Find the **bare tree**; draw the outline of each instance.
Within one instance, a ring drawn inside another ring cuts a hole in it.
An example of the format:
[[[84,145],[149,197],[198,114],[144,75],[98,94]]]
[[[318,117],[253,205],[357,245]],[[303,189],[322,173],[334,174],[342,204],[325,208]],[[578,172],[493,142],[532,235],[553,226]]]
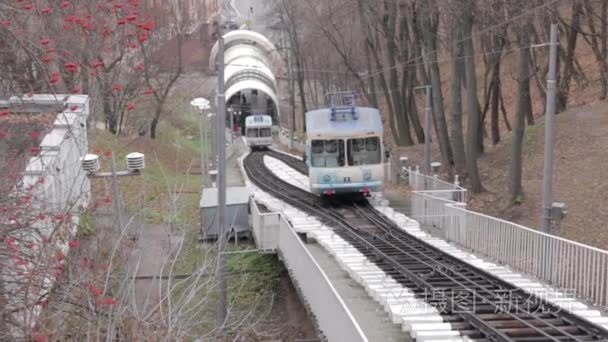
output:
[[[522,190],[522,173],[523,143],[525,128],[525,120],[529,112],[531,112],[530,81],[531,76],[530,71],[530,42],[528,32],[531,25],[531,20],[527,20],[525,25],[520,28],[516,28],[516,33],[519,40],[519,53],[517,79],[518,84],[517,91],[517,98],[516,115],[511,146],[511,161],[509,171],[509,188],[510,198],[512,203],[517,203],[521,202]]]
[[[426,57],[431,80],[433,101],[433,116],[436,130],[443,164],[449,170],[454,163],[454,159],[444,111],[443,94],[439,65],[437,59],[438,46],[437,41],[437,36],[439,21],[439,8],[436,1],[425,1],[423,6],[422,18],[421,22],[422,26],[421,30],[423,33],[424,50]]]
[[[452,114],[451,131],[451,142],[454,155],[454,168],[455,174],[464,176],[466,168],[465,147],[463,133],[462,110],[462,86],[465,69],[463,59],[461,25],[458,18],[452,18],[452,34],[451,38],[452,42],[452,48],[451,52],[452,64],[451,97],[451,110]]]
[[[468,118],[466,148],[466,160],[468,176],[471,191],[475,193],[483,191],[482,185],[478,169],[477,161],[479,153],[479,146],[481,138],[480,129],[481,121],[478,103],[477,92],[477,84],[474,59],[474,43],[472,34],[473,22],[473,18],[475,7],[472,0],[467,0],[463,6],[462,15],[463,36],[465,37],[463,43],[463,49],[465,69],[465,76],[467,88],[467,104]]]

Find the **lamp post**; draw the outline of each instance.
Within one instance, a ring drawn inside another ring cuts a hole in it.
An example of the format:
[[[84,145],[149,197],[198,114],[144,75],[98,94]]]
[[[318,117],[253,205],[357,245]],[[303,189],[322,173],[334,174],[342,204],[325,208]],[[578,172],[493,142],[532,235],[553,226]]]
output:
[[[210,103],[207,99],[203,98],[196,98],[191,101],[191,105],[198,108],[200,112],[199,121],[199,131],[201,143],[200,142],[201,157],[201,190],[204,185],[204,181],[207,167],[206,146],[206,135],[204,132],[204,117],[205,111],[210,109]]]
[[[213,123],[211,127],[212,127],[211,132],[211,138],[210,143],[212,154],[210,158],[211,159],[210,166],[212,170],[217,170],[217,160],[218,156],[217,151],[217,147],[218,145],[216,140],[217,133],[218,135],[215,125],[217,124],[213,121],[216,116],[215,113],[211,112],[207,114],[207,122]]]
[[[234,144],[234,116],[236,112],[232,107],[229,107],[227,110],[229,114],[230,120],[230,126],[229,130],[231,133],[231,143]]]

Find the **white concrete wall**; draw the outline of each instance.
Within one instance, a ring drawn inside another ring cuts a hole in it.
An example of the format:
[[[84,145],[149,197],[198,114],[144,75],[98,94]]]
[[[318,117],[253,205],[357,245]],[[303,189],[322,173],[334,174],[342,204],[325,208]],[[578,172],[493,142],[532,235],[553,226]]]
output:
[[[250,211],[251,225],[255,242],[257,248],[266,252],[275,252],[278,246],[279,227],[280,219],[280,214],[275,212],[269,213],[261,213],[257,203],[255,200],[250,200],[249,207],[250,205]]]
[[[51,131],[44,137],[40,145],[40,153],[36,156],[31,158],[26,168],[23,179],[24,186],[33,185],[43,176],[45,180],[37,194],[47,205],[59,211],[65,211],[69,210],[76,214],[79,207],[86,207],[90,199],[90,182],[80,167],[80,159],[88,152],[88,143],[86,122],[89,114],[89,99],[87,95],[61,95],[58,100],[65,103],[65,111],[58,114]],[[57,100],[48,95],[34,95],[30,102],[39,103],[46,103]]]
[[[30,210],[49,215],[71,213],[71,218],[58,227],[56,221],[52,219],[40,220],[33,223],[31,228],[37,228],[41,235],[32,236],[33,231],[28,229],[16,232],[30,241],[53,236],[50,244],[39,243],[30,251],[52,256],[59,251],[67,255],[69,248],[69,240],[75,236],[79,220],[78,213],[90,202],[90,180],[80,168],[80,158],[87,153],[88,146],[86,120],[89,114],[89,99],[87,95],[34,95],[20,99],[12,97],[11,101],[20,101],[41,105],[60,104],[66,110],[58,114],[49,132],[43,137],[38,155],[30,159],[23,176],[22,183],[24,189],[34,185]],[[51,289],[55,280],[54,275],[46,274],[42,279],[40,284],[34,284],[25,297],[16,295],[8,298],[8,306],[20,306],[25,300],[29,301],[40,296]],[[24,324],[33,326],[41,309],[37,306],[14,314],[13,319]],[[8,280],[22,277],[18,271],[13,274],[9,271],[2,274]],[[10,333],[18,338],[23,331],[14,331]],[[45,262],[43,258],[36,262]],[[14,191],[21,191],[18,187]]]
[[[346,305],[323,270],[317,263],[296,232],[285,219],[281,218],[280,223],[278,245],[282,259],[299,289],[306,303],[315,315],[317,324],[323,335],[331,342],[336,341],[367,342],[368,340]]]

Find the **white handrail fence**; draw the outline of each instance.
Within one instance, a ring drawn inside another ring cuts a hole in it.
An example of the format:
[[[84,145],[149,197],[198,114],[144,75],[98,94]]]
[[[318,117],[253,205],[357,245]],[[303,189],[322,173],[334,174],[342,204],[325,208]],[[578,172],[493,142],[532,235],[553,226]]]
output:
[[[422,224],[430,225],[440,229],[446,239],[472,251],[546,282],[551,285],[573,292],[578,297],[599,306],[608,307],[608,251],[596,248],[552,235],[511,222],[466,209],[466,190],[459,186],[424,175],[410,169],[408,177],[411,189],[412,216]]]

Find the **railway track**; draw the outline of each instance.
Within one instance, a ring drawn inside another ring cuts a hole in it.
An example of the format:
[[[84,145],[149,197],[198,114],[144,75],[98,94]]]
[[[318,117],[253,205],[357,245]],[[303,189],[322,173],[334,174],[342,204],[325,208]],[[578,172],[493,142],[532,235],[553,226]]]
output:
[[[391,221],[373,208],[364,198],[337,198],[326,200],[291,185],[277,177],[265,167],[263,156],[268,155],[281,160],[301,172],[306,169],[306,164],[280,152],[252,152],[243,163],[248,176],[259,188],[295,207],[317,217],[322,221],[335,229],[336,233],[351,244],[399,283],[413,291],[417,297],[426,301],[439,311],[445,322],[449,323],[464,336],[480,341],[509,341],[524,342],[557,341],[608,341],[608,331],[588,321],[571,314],[548,302],[447,254],[404,232]]]
[[[308,175],[308,167],[306,163],[301,160],[279,152],[272,150],[265,150],[265,154],[269,156],[280,160],[297,171],[303,174]]]

